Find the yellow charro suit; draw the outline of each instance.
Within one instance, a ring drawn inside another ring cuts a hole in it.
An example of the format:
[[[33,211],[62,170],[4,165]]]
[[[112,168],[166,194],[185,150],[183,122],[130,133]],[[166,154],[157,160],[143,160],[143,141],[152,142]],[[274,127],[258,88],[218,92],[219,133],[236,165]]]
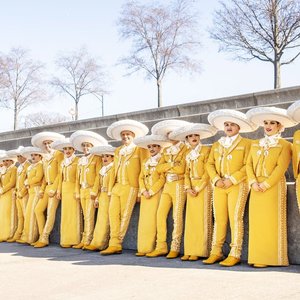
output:
[[[24,226],[24,221],[26,209],[27,204],[29,195],[28,194],[28,190],[26,186],[25,185],[25,181],[27,177],[27,170],[30,165],[30,163],[27,159],[26,161],[19,165],[17,169],[16,189],[15,190],[16,203],[17,211],[17,229],[13,237],[13,240],[17,240],[21,239],[22,234]]]
[[[300,164],[299,166],[300,158],[300,130],[298,130],[294,133],[293,142],[293,147],[292,160],[294,177],[296,182],[295,181],[296,187],[296,191],[298,206],[299,212],[300,210],[300,175],[299,177],[300,171]]]
[[[21,240],[30,244],[37,241],[38,237],[38,230],[36,218],[34,211],[37,204],[39,200],[39,193],[43,180],[44,173],[43,170],[43,164],[41,160],[40,162],[30,165],[27,169],[27,179],[25,180],[25,184],[27,187],[29,196],[26,208],[25,214],[23,234],[22,235]]]
[[[1,182],[0,195],[0,241],[5,241],[8,239],[12,238],[14,234],[17,227],[17,216],[16,207],[15,190],[17,169],[13,164],[7,168],[0,178]]]
[[[107,248],[109,240],[109,228],[110,230],[109,221],[109,205],[110,201],[108,195],[108,189],[109,181],[112,175],[113,168],[113,162],[112,162],[106,166],[103,166],[100,170],[96,178],[92,194],[94,194],[98,200],[99,204],[98,208],[97,219],[95,227],[93,234],[93,238],[90,244],[93,247],[100,250]]]
[[[54,151],[54,152],[50,154],[46,154],[43,159],[44,177],[40,192],[43,194],[43,198],[41,198],[35,208],[35,212],[38,226],[39,234],[40,235],[39,240],[40,243],[49,244],[49,236],[53,228],[55,222],[56,212],[59,202],[56,197],[56,193],[58,185],[58,170],[62,160],[64,156],[62,152],[58,151]],[[46,218],[45,217],[45,211],[47,211]]]
[[[157,215],[157,211],[161,195],[162,189],[165,183],[165,177],[163,173],[159,174],[156,169],[158,162],[161,158],[161,154],[159,153],[153,157],[148,158],[143,161],[139,178],[139,186],[141,197],[138,230],[137,249],[139,253],[145,254],[151,252],[155,249],[156,234],[157,220],[156,222]],[[143,196],[143,192],[148,191],[151,197],[148,199]]]
[[[199,193],[194,197],[187,193],[186,215],[185,222],[184,245],[184,254],[190,256],[207,257],[211,249],[212,229],[212,189],[207,171],[205,169],[205,165],[208,159],[211,148],[200,144],[193,150],[187,151],[186,162],[185,181],[184,179],[185,190],[192,189]]]
[[[95,222],[95,213],[94,200],[91,199],[91,195],[95,181],[97,175],[101,167],[101,158],[95,155],[89,154],[88,156],[84,156],[79,159],[78,164],[78,171],[76,189],[76,193],[77,197],[80,197],[81,206],[83,214],[84,220],[84,229],[81,242],[85,245],[89,245],[93,237],[93,234]]]
[[[162,157],[157,166],[157,172],[160,174],[164,174],[166,181],[162,192],[157,214],[157,231],[156,250],[163,252],[168,252],[167,239],[167,220],[170,209],[173,205],[173,225],[172,240],[170,250],[179,253],[183,229],[183,215],[186,196],[184,190],[184,178],[186,162],[186,153],[187,149],[184,143],[180,142],[175,145],[169,147],[163,150]]]
[[[213,144],[206,167],[208,173],[213,185],[213,206],[215,223],[214,224],[213,237],[211,255],[216,255],[221,257],[223,255],[222,248],[226,238],[228,219],[230,224],[231,234],[231,248],[229,256],[239,259],[241,255],[244,229],[243,220],[244,212],[248,194],[248,187],[246,173],[246,163],[251,144],[251,140],[242,138],[239,134],[229,147],[222,146],[220,142],[222,138]],[[220,178],[229,178],[233,185],[226,189],[214,186]]]
[[[117,148],[115,151],[114,161],[111,179],[109,182],[108,191],[108,195],[111,196],[109,211],[110,235],[109,246],[116,247],[121,247],[124,238],[128,228],[132,212],[138,195],[139,183],[139,175],[141,168],[142,161],[149,156],[148,150],[136,146],[132,144],[128,146],[123,145]]]
[[[78,162],[79,158],[74,155],[69,158],[64,159],[61,163],[59,170],[58,185],[58,190],[61,195],[61,216],[60,239],[60,244],[63,246],[69,246],[76,245],[80,243],[82,226],[81,221],[81,209],[80,202],[75,196],[75,190],[77,179],[77,172]]]
[[[291,158],[291,144],[280,137],[277,144],[267,148],[261,146],[259,141],[254,141],[251,147],[250,154],[247,163],[247,174],[250,186],[255,182],[264,183],[267,189],[265,192],[257,192],[251,189],[249,208],[249,239],[248,264],[258,264],[280,266],[286,266],[289,264],[287,250],[287,233],[286,184],[285,173],[289,165]]]

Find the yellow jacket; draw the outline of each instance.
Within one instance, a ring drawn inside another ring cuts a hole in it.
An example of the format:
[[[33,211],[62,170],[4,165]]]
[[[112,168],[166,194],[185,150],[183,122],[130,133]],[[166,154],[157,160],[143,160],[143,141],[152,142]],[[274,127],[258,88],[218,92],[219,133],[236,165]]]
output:
[[[108,195],[110,195],[113,187],[118,180],[122,181],[120,183],[128,182],[131,187],[138,188],[139,186],[139,175],[141,168],[142,161],[149,156],[148,150],[141,148],[136,146],[133,151],[129,154],[125,156],[120,155],[120,151],[123,146],[119,146],[115,151],[114,161],[113,168],[113,173],[109,182],[108,191]],[[118,179],[118,173],[120,176]]]
[[[27,159],[26,161],[18,166],[17,171],[16,190],[16,194],[18,198],[22,198],[28,194],[28,191],[25,185],[25,181],[27,176],[27,170],[30,165],[30,163]]]
[[[189,150],[186,155],[186,162],[185,179],[184,184],[185,182],[185,189],[192,189],[192,187],[195,191],[199,192],[207,185],[209,181],[209,177],[207,172],[205,168],[209,155],[210,151],[210,147],[206,146],[200,146],[202,147],[198,150],[199,156],[195,159],[190,159],[189,154],[191,153],[192,149]]]
[[[148,158],[146,158],[142,163],[141,171],[139,177],[139,185],[140,193],[141,195],[144,191],[148,191],[150,194],[152,196],[159,192],[163,187],[165,183],[165,177],[163,173],[159,174],[157,171],[157,166],[151,166],[147,164],[148,160]]]
[[[180,150],[177,154],[171,155],[173,154],[169,154],[169,150],[168,149],[173,146],[168,147],[163,150],[162,156],[157,167],[157,171],[159,174],[164,173],[165,177],[169,174],[173,174],[178,175],[180,179],[184,178],[186,163],[186,159],[185,161],[187,149],[188,148],[182,142],[180,145]]]
[[[69,182],[76,183],[77,181],[77,174],[78,162],[79,158],[78,157],[74,157],[69,165],[65,165],[63,160],[60,165],[58,175],[58,186],[57,190],[61,192],[62,190],[62,184],[65,180],[65,182]]]
[[[80,190],[80,188],[93,188],[95,181],[97,175],[101,167],[102,163],[101,162],[101,158],[98,156],[89,154],[87,157],[80,157],[78,161],[77,174],[76,190],[76,194],[79,198]],[[87,162],[85,165],[84,160],[87,158]]]
[[[94,186],[92,191],[91,194],[92,195],[99,197],[101,192],[103,192],[107,193],[110,180],[113,173],[113,161],[112,163],[106,166],[106,171],[104,175],[100,174],[102,167],[99,171],[96,177]]]
[[[48,160],[45,156],[43,159],[44,175],[43,183],[41,188],[41,192],[44,192],[47,185],[52,187],[50,187],[51,192],[56,192],[58,185],[58,170],[62,161],[64,157],[63,153],[59,151],[55,151],[51,158],[49,159]]]
[[[281,138],[276,146],[269,148],[266,152],[259,144],[259,140],[253,141],[250,152],[247,162],[247,173],[249,184],[251,185],[255,182],[260,182],[263,180],[264,185],[269,188],[277,184],[284,175],[289,165],[291,159],[292,151],[292,144]]]
[[[39,163],[31,164],[27,169],[27,179],[25,180],[25,184],[30,188],[32,187],[41,186],[43,182],[44,173],[43,166],[43,162],[41,161],[37,162]]]
[[[0,194],[4,194],[15,187],[16,183],[17,168],[15,165],[11,165],[11,166],[7,168],[5,173],[2,175],[1,176],[1,185]]]
[[[300,130],[298,130],[294,133],[293,142],[293,153],[292,157],[293,169],[295,179],[297,179],[299,172],[300,153]]]
[[[213,144],[210,153],[206,167],[208,173],[213,185],[220,179],[225,178],[229,178],[234,185],[238,184],[246,179],[246,164],[251,144],[251,140],[243,138],[239,135],[232,144],[229,148],[224,148],[218,141]]]

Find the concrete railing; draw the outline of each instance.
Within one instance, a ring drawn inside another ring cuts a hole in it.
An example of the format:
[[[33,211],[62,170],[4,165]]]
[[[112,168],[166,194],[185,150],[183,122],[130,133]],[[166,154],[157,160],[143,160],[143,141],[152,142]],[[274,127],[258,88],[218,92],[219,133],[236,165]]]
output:
[[[46,126],[0,133],[0,149],[8,150],[16,148],[21,145],[25,146],[30,145],[31,136],[42,131],[54,131],[64,134],[68,137],[72,133],[77,130],[91,130],[96,132],[109,139],[106,134],[106,130],[109,125],[115,121],[127,118],[137,120],[142,122],[150,128],[157,122],[166,119],[181,119],[193,122],[198,122],[207,123],[207,115],[213,111],[222,108],[228,108],[240,110],[244,112],[253,107],[260,106],[274,106],[286,108],[295,101],[300,99],[300,86],[294,87],[229,97],[195,102],[186,104],[146,110],[116,115],[83,120],[69,122]],[[288,187],[288,242],[290,263],[295,264],[300,264],[300,217],[297,205],[295,189],[291,167],[287,173]],[[134,210],[132,218],[127,235],[124,241],[124,249],[136,249],[137,231],[139,204],[137,204]],[[245,217],[245,229],[242,259],[247,261],[248,231],[248,208],[246,208]],[[57,212],[57,217],[54,230],[50,237],[52,242],[59,243],[60,207]],[[286,130],[283,135],[287,139],[291,140],[295,130],[300,129],[300,125]],[[256,132],[245,135],[250,138],[255,139],[260,137],[264,134],[260,128]],[[225,243],[224,252],[228,253],[230,237],[230,232],[228,232],[227,242]],[[170,236],[172,229],[171,217],[169,217],[168,226],[168,238],[170,241]],[[204,141],[207,143],[213,143],[221,134]],[[114,140],[111,144],[118,145]]]

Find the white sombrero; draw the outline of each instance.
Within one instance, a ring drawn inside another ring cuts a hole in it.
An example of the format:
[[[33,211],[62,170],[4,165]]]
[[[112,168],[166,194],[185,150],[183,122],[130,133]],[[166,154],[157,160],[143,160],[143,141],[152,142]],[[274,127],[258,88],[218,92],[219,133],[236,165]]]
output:
[[[93,145],[94,146],[107,145],[107,140],[103,137],[95,132],[82,130],[79,130],[75,132],[70,136],[70,141],[71,143],[75,149],[82,152],[83,151],[82,147],[82,143],[89,143]]]
[[[14,150],[10,150],[6,151],[6,153],[4,157],[3,156],[2,160],[7,160],[9,159],[14,161],[15,163],[17,160],[17,155],[20,155],[20,152],[16,151],[19,149],[12,149]]]
[[[24,146],[20,146],[16,149],[15,149],[7,151],[8,154],[9,152],[9,155],[16,156],[21,155],[21,152],[24,148]]]
[[[63,138],[65,139],[58,140],[52,143],[51,146],[53,149],[58,150],[63,150],[63,148],[70,147],[74,148],[75,147],[71,144],[70,139],[71,138]]]
[[[257,108],[250,109],[246,114],[247,118],[252,122],[258,125],[259,126],[263,126],[265,120],[271,120],[279,122],[284,127],[286,128],[294,126],[298,124],[287,114],[287,110],[285,109],[274,107],[255,107]]]
[[[163,120],[165,121],[161,121],[152,126],[151,130],[152,134],[157,135],[163,135],[167,137],[169,133],[182,127],[192,123],[182,120]]]
[[[36,134],[32,137],[31,142],[34,147],[39,147],[37,148],[43,149],[43,142],[49,140],[55,142],[53,141],[64,139],[65,137],[64,135],[54,132],[41,132],[37,134]]]
[[[116,148],[110,145],[100,145],[102,146],[98,146],[91,148],[90,153],[93,154],[100,156],[106,154],[115,156],[114,155],[114,153]]]
[[[162,135],[155,135],[151,134],[153,135],[149,135],[142,137],[134,139],[134,144],[135,144],[140,147],[147,149],[147,146],[155,144],[155,145],[159,145],[164,148],[164,147],[168,147],[172,145],[171,141],[166,138],[166,136]]]
[[[188,135],[194,134],[198,134],[200,137],[200,139],[205,139],[213,136],[217,133],[217,129],[214,127],[208,124],[200,123],[191,123],[191,124],[181,127],[178,129],[170,133],[169,138],[173,140],[184,141]]]
[[[292,119],[298,123],[300,122],[300,100],[298,100],[288,107],[287,112],[287,113]]]
[[[224,124],[225,122],[229,122],[237,124],[240,128],[240,132],[250,132],[255,131],[258,127],[258,126],[247,119],[246,114],[243,113],[239,111],[231,109],[221,109],[210,113],[208,116],[208,122],[219,130],[224,130]]]
[[[33,147],[29,146],[30,147],[24,147],[21,151],[21,155],[28,159],[32,158],[31,157],[31,154],[38,154],[42,156],[46,155],[44,154],[46,153],[41,150],[41,149],[37,147]]]
[[[107,135],[111,138],[116,140],[120,140],[121,138],[121,132],[124,131],[130,131],[134,133],[135,137],[136,138],[144,136],[148,133],[149,130],[147,126],[142,123],[135,120],[127,119],[123,120],[122,120],[112,123],[107,129]]]

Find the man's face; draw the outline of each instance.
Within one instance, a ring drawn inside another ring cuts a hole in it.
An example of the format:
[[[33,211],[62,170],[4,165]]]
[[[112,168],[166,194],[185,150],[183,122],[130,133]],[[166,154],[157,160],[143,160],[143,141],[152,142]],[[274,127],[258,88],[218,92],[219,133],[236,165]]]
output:
[[[113,155],[105,154],[101,156],[102,162],[103,165],[105,166],[109,164],[113,161],[114,157]]]
[[[51,145],[53,141],[49,140],[44,140],[46,141],[43,141],[44,150],[49,153],[50,153],[52,149],[51,146]]]
[[[239,133],[240,127],[236,123],[228,122],[224,122],[224,131],[226,135],[226,136],[230,137],[234,136]]]
[[[32,163],[36,163],[40,161],[42,158],[42,156],[41,155],[36,153],[32,153],[31,155],[31,159]]]
[[[3,162],[4,166],[8,168],[10,166],[14,163],[13,162],[12,160],[3,160]]]
[[[17,159],[20,164],[24,163],[26,160],[26,158],[21,155],[17,155]]]
[[[81,145],[82,147],[83,153],[86,155],[90,153],[90,149],[94,146],[92,144],[87,142],[83,142]]]
[[[64,147],[63,150],[65,156],[68,157],[72,156],[75,151],[73,147]]]
[[[125,145],[130,145],[132,143],[135,136],[135,134],[134,133],[130,131],[125,130],[121,132],[121,136],[122,144]]]

